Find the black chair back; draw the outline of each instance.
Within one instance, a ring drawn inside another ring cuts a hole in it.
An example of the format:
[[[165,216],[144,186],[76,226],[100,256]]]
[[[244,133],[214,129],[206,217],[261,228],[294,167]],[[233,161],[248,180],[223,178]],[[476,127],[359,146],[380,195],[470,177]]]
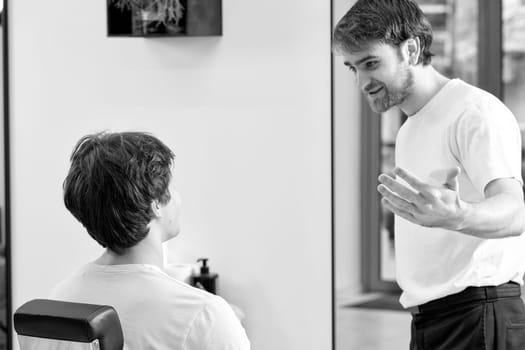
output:
[[[20,341],[22,337],[43,338],[49,343],[50,339],[62,342],[93,343],[99,350],[123,350],[123,335],[119,318],[114,308],[110,306],[68,302],[44,299],[34,299],[24,304],[15,311],[14,318],[14,327],[19,337],[20,346],[26,341]],[[31,349],[38,349],[32,344]]]

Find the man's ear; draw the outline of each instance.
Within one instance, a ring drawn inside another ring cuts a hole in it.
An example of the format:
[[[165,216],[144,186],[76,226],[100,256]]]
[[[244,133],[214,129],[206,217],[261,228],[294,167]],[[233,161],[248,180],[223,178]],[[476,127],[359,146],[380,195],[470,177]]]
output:
[[[403,42],[404,50],[407,53],[408,57],[408,63],[411,65],[415,65],[418,63],[421,52],[420,40],[418,37],[414,37],[408,39]]]
[[[416,37],[407,39],[401,44],[401,48],[403,55],[407,60],[409,65],[415,66],[419,60],[419,56],[421,53],[421,42],[417,36]]]
[[[155,217],[159,218],[162,217],[161,207],[159,202],[157,200],[153,200],[151,204],[151,207],[153,212],[155,216]]]

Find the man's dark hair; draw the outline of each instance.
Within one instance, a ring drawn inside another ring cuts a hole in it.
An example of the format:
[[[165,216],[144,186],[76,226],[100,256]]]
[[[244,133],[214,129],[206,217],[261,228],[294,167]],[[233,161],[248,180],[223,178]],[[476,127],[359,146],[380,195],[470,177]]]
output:
[[[154,216],[151,206],[154,200],[165,205],[170,199],[169,185],[171,177],[171,166],[175,156],[170,149],[154,136],[140,132],[107,133],[103,132],[82,137],[76,145],[70,158],[71,166],[63,185],[65,206],[83,225],[91,236],[101,245],[108,248],[118,254],[122,254],[124,250],[137,244],[148,234],[148,224]]]
[[[352,8],[343,16],[334,29],[333,40],[333,47],[336,52],[359,52],[375,41],[396,46],[408,39],[418,37],[421,45],[421,53],[417,63],[429,64],[433,55],[430,51],[433,37],[431,25],[417,4],[411,0],[358,0]]]

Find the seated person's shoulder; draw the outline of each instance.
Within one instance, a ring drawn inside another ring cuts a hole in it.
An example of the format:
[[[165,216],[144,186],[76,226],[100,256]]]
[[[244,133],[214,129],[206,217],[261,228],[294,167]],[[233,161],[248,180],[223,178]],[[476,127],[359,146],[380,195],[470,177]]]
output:
[[[191,310],[192,315],[185,343],[187,349],[217,349],[246,350],[250,348],[250,344],[245,331],[240,322],[231,305],[226,302],[222,297],[209,293],[207,291],[193,287],[183,282],[170,278],[171,289],[176,297],[174,300],[178,305]]]
[[[198,343],[205,349],[219,349],[246,350],[250,349],[250,344],[245,331],[241,325],[231,306],[222,298],[205,292],[206,296],[202,299],[203,303],[200,309],[192,323],[185,342],[188,349],[199,348]]]
[[[51,299],[109,305],[114,306],[122,320],[125,328],[128,324],[128,320],[136,320],[139,314],[142,321],[147,320],[149,325],[169,325],[170,329],[180,329],[181,342],[187,344],[186,349],[249,349],[249,342],[245,332],[231,306],[221,297],[191,286],[186,283],[170,277],[159,269],[147,266],[141,266],[103,267],[91,264],[58,284],[51,294]]]

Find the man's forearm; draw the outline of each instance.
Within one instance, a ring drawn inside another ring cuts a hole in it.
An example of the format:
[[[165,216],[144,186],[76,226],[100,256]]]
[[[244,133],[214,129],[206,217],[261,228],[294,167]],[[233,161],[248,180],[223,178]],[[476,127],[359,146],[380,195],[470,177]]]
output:
[[[477,203],[465,203],[464,210],[461,220],[456,231],[481,238],[502,238],[519,235],[525,231],[525,207],[521,199],[514,195],[507,193],[501,193]]]

